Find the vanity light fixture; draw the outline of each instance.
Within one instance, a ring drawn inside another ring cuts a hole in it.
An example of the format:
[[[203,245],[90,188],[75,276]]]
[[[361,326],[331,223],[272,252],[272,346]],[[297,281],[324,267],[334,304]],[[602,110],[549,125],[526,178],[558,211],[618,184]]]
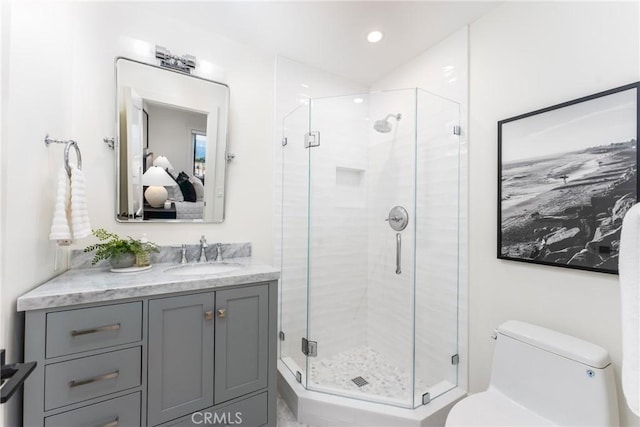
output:
[[[367,34],[367,40],[371,43],[376,43],[382,40],[383,36],[383,33],[379,31],[375,30],[376,31],[372,31]]]
[[[173,179],[161,166],[151,166],[142,176],[142,186],[148,186],[147,190],[144,192],[144,196],[148,204],[153,207],[162,207],[167,199],[168,193],[165,186],[174,186],[178,184]]]
[[[160,65],[164,67],[176,70],[189,74],[191,74],[191,70],[196,69],[196,57],[191,55],[184,55],[180,56],[174,55],[166,48],[158,45],[156,45],[156,58],[160,60]]]

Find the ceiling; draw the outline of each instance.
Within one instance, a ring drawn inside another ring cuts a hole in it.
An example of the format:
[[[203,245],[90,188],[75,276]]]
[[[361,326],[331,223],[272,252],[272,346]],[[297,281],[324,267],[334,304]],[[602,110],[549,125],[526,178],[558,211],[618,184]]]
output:
[[[279,54],[306,64],[314,66],[364,84],[371,84],[462,27],[472,22],[499,4],[498,2],[448,0],[444,1],[230,1],[204,2],[145,2],[144,7],[180,20],[270,53]],[[375,45],[366,41],[366,34],[372,30],[381,30],[384,34],[383,40]]]

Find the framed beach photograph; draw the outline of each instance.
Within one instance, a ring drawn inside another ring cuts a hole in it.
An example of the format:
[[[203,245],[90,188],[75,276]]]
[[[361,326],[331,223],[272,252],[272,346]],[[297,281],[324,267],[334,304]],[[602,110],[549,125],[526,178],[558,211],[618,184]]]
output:
[[[618,251],[623,217],[638,199],[639,182],[637,177],[640,82],[620,87],[507,119],[498,122],[498,258],[614,274],[618,274]]]

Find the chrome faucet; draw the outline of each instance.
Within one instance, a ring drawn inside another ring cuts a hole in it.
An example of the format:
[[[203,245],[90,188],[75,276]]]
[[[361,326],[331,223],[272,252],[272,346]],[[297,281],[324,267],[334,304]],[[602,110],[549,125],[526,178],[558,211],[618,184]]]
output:
[[[201,246],[201,252],[199,260],[199,262],[207,262],[206,252],[205,251],[208,246],[205,236],[203,235],[200,240]]]
[[[187,251],[186,244],[183,244],[181,247],[181,259],[180,264],[185,264],[187,263],[186,252]]]
[[[222,252],[222,245],[221,243],[217,243],[216,246],[216,253],[215,260],[216,262],[220,262],[223,261]]]

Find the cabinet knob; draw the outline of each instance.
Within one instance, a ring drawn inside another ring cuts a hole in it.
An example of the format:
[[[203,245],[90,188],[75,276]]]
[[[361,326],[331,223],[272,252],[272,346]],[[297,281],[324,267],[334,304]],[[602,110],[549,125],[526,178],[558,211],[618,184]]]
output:
[[[219,318],[225,318],[226,316],[226,309],[218,309],[217,312]]]
[[[213,311],[206,311],[204,314],[205,321],[206,320],[212,320],[213,318]]]

